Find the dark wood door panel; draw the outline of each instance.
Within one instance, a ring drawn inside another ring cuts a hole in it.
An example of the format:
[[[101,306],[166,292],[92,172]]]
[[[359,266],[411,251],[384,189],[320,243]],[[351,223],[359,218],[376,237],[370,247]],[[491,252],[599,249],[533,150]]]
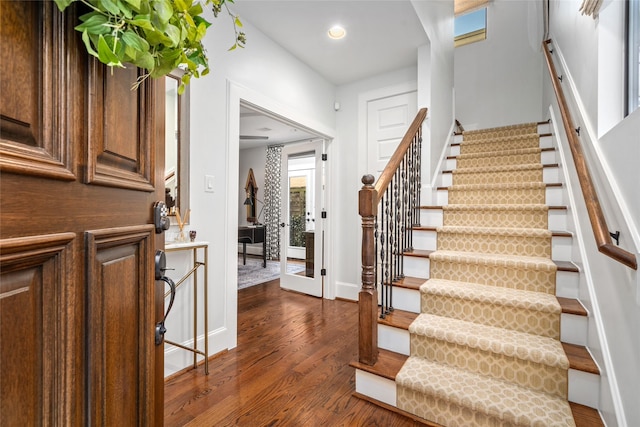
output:
[[[0,240],[0,411],[3,425],[72,425],[80,423],[79,408],[73,403],[78,401],[77,393],[82,389],[81,378],[74,375],[81,367],[73,356],[80,351],[78,344],[81,332],[75,328],[80,318],[81,309],[70,273],[72,260],[72,244],[75,236],[72,232],[53,235],[37,236],[28,238]]]
[[[73,155],[70,140],[74,137],[68,132],[67,120],[73,120],[78,103],[69,103],[68,80],[70,74],[77,73],[78,61],[73,49],[74,39],[68,44],[68,38],[60,35],[71,30],[65,27],[62,15],[56,10],[53,2],[29,2],[25,3],[2,1],[0,5],[0,57],[0,152],[0,166],[2,170],[66,180],[75,179],[75,173],[71,170]]]
[[[136,91],[131,91],[131,86],[138,78],[141,72],[133,67],[109,71],[95,60],[90,68],[89,125],[89,136],[87,158],[86,182],[95,184],[146,191],[154,191],[154,164],[152,154],[155,149],[154,129],[158,125],[154,119],[154,91],[149,89],[150,79],[143,82]]]
[[[144,225],[87,232],[87,291],[88,303],[87,316],[88,364],[89,424],[97,426],[130,425],[154,425],[154,407],[153,403],[154,395],[153,380],[155,365],[154,321],[155,309],[153,302],[155,288],[148,283],[153,283],[154,233],[153,225]]]
[[[154,280],[153,267],[155,247],[163,248],[164,236],[154,234],[152,205],[155,200],[164,200],[164,79],[145,81],[137,92],[129,89],[139,74],[135,67],[111,72],[86,53],[80,33],[74,30],[85,5],[74,3],[61,14],[53,1],[0,1],[0,274],[0,425],[162,425],[163,377],[163,348],[154,344],[154,326],[163,316],[163,284]]]

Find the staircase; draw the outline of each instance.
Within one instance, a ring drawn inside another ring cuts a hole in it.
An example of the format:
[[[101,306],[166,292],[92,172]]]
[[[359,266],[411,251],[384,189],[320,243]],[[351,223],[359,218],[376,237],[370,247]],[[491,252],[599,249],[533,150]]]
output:
[[[563,205],[563,190],[548,125],[535,123],[467,132],[458,136],[450,148],[436,197],[437,206],[421,207],[420,225],[412,228],[412,249],[403,254],[404,277],[393,282],[393,310],[378,322],[379,357],[374,365],[356,363],[356,395],[391,408],[427,425],[463,426],[506,425],[547,426],[599,425],[596,408],[598,403],[599,372],[585,348],[587,333],[587,313],[578,301],[579,268],[571,263],[572,236],[566,229],[566,209]]]

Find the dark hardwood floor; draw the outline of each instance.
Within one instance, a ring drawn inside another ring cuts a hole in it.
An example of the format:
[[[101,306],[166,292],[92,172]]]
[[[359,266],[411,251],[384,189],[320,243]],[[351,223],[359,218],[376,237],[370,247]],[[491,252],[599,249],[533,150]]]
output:
[[[349,302],[325,300],[280,290],[278,280],[238,291],[238,347],[212,359],[209,364],[210,374],[205,377],[202,366],[166,381],[165,394],[165,425],[169,427],[186,425],[199,426],[376,426],[393,427],[422,425],[403,416],[352,396],[355,389],[354,369],[348,365],[357,358],[357,304]]]

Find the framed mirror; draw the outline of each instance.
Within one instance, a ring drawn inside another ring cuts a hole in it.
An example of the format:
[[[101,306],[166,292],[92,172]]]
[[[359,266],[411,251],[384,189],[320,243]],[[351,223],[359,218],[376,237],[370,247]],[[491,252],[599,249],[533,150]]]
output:
[[[165,77],[165,199],[170,215],[174,216],[178,208],[183,217],[189,209],[189,152],[190,148],[189,131],[189,85],[182,95],[178,95],[178,89],[183,72],[178,69]]]

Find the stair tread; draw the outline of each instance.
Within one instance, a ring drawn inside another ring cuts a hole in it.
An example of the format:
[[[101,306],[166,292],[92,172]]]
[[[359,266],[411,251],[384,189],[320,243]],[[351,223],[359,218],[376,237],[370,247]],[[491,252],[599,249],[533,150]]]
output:
[[[504,184],[500,183],[496,184],[468,184],[445,186],[437,187],[437,190],[449,190],[447,191],[456,190],[484,190],[488,189],[497,190],[522,189],[534,189],[543,188],[562,187],[563,183],[552,183],[530,182],[523,183],[510,183]]]
[[[579,272],[579,269],[573,262],[569,261],[554,261],[557,267],[558,271]]]
[[[488,235],[511,236],[547,237],[552,237],[552,232],[546,229],[538,228],[526,228],[504,227],[489,227],[467,226],[441,226],[436,228],[437,233],[460,234],[479,234]]]
[[[533,164],[511,165],[488,166],[476,167],[470,167],[458,168],[450,170],[445,170],[441,173],[463,174],[494,173],[534,170],[544,169],[546,167],[554,167],[554,165],[545,165],[538,163]]]
[[[559,297],[558,295],[557,299],[562,309],[562,313],[571,314],[583,316],[588,316],[588,312],[580,302],[579,300],[571,298]]]
[[[378,324],[381,324],[401,329],[408,330],[411,323],[417,318],[419,314],[417,313],[402,310],[394,309],[394,311],[388,314],[383,318],[378,318]]]
[[[431,254],[436,251],[430,250],[417,249],[413,249],[411,250],[406,251],[402,254],[405,256],[416,257],[425,258],[429,258]]]
[[[537,268],[551,270],[557,269],[556,263],[549,258],[522,256],[483,253],[473,252],[461,252],[437,250],[430,254],[431,259],[437,259],[459,261],[481,264],[494,264],[506,266],[520,266],[526,268]]]
[[[414,225],[411,230],[418,231],[437,231],[439,226],[424,226]],[[549,230],[554,237],[572,237],[573,235],[572,233],[567,231],[553,230]],[[508,228],[506,227],[485,227],[488,228],[497,228],[495,229]],[[440,226],[443,227],[456,227],[454,226]]]
[[[416,319],[409,327],[410,333],[429,337],[462,346],[479,349],[484,351],[554,367],[562,369],[569,369],[569,361],[559,341],[552,338],[491,326],[484,325],[462,320],[422,313]]]
[[[495,417],[508,424],[523,425],[558,425],[569,426],[573,425],[573,417],[568,403],[565,399],[542,392],[534,391],[511,383],[452,367],[439,364],[415,357],[409,357],[401,370],[396,377],[396,383],[403,387],[415,390],[453,403]]]
[[[423,278],[408,276],[403,277],[403,278],[395,280],[392,285],[396,286],[401,287],[409,289],[419,290],[420,286],[428,279]]]
[[[581,371],[597,375],[600,375],[600,371],[597,365],[586,348],[586,347],[578,345],[566,343],[562,343],[563,348],[569,360],[570,368]]]
[[[489,209],[517,209],[522,206],[534,207],[538,206],[550,210],[567,210],[567,206],[535,204],[525,205],[510,204],[508,205],[504,204],[484,205],[478,205],[466,204],[464,205],[433,205],[427,206],[425,205],[419,206],[419,209],[426,210],[444,210],[445,208],[458,209],[466,209],[468,210],[479,209],[485,206]]]
[[[597,409],[592,408],[587,406],[572,402],[569,402],[576,426],[579,427],[606,427]]]
[[[473,153],[469,153],[459,154],[453,157],[457,160],[466,159],[482,158],[487,157],[505,156],[509,156],[527,154],[534,154],[541,153],[543,149],[539,147],[533,147],[529,148],[518,148],[505,150],[495,151],[489,151]]]
[[[379,349],[379,352],[377,362],[373,365],[369,365],[355,361],[350,363],[350,366],[394,381],[397,375],[409,356],[383,349]]]
[[[555,151],[555,148],[553,147],[542,147],[541,146],[540,151],[543,152]],[[446,156],[447,161],[448,160],[457,159],[460,155],[461,154],[457,155],[450,155]],[[461,143],[452,143],[451,146],[452,147],[461,145]]]
[[[449,280],[432,278],[425,282],[420,288],[420,292],[426,294],[439,295],[500,305],[521,308],[543,312],[560,314],[561,310],[561,306],[555,296],[547,293],[529,291],[510,288]]]

